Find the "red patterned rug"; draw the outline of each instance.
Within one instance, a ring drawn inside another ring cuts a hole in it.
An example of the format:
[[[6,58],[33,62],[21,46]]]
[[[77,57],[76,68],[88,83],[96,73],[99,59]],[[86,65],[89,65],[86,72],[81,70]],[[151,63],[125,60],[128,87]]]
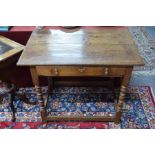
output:
[[[122,115],[121,122],[118,126],[113,123],[95,122],[57,122],[41,123],[40,110],[38,106],[32,106],[28,105],[17,99],[15,101],[15,106],[17,110],[16,113],[16,117],[18,122],[10,122],[12,115],[9,105],[5,99],[6,104],[0,105],[0,128],[3,129],[107,129],[120,128],[127,129],[131,128],[140,129],[144,129],[155,128],[155,104],[152,92],[150,87],[144,86],[139,87],[129,87],[128,92],[126,98],[126,110],[124,110]],[[79,111],[84,112],[88,110],[91,114],[95,115],[95,112],[109,113],[113,114],[113,105],[110,94],[106,102],[102,101],[103,89],[101,88],[88,88],[84,87],[80,88],[75,88],[61,87],[56,89],[51,97],[47,107],[48,114],[57,113],[75,113],[75,114]],[[33,88],[20,89],[20,91],[26,91],[29,95],[30,100],[36,100],[36,96],[35,96]],[[47,89],[43,88],[44,93]],[[91,95],[89,96],[90,91]]]

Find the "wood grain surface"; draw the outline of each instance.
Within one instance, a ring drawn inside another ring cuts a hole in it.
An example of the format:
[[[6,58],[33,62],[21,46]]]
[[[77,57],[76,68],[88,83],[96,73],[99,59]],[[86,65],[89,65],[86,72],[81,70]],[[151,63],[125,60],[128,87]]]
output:
[[[18,65],[34,66],[39,65],[89,65],[93,66],[100,65],[125,65],[129,66],[138,65],[142,65],[144,64],[142,59],[139,55],[137,47],[134,42],[130,33],[127,29],[99,29],[78,29],[75,31],[71,30],[64,30],[66,31],[58,30],[37,30],[33,32],[24,51],[23,52],[18,63]]]

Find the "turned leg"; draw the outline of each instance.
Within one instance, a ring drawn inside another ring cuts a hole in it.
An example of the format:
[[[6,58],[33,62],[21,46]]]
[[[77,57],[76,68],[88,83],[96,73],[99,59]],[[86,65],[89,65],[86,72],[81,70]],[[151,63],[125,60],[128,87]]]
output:
[[[9,97],[9,102],[12,112],[13,116],[12,114],[12,121],[15,122],[16,121],[15,112],[15,108],[13,102],[15,98],[15,85],[13,84],[11,84],[10,80],[8,83],[7,81],[7,86],[9,89],[9,93],[8,91]]]
[[[47,96],[45,106],[47,106],[50,94],[52,93],[54,82],[52,77],[48,77],[48,85]]]
[[[123,105],[124,104],[125,96],[128,84],[131,76],[132,70],[132,68],[128,68],[127,70],[126,68],[126,72],[122,80],[120,91],[120,96],[119,94],[118,102],[116,107],[116,111],[115,122],[117,125],[119,123],[121,118]]]
[[[42,121],[45,122],[47,121],[47,119],[45,107],[43,99],[43,97],[41,89],[39,82],[39,78],[37,74],[36,68],[35,67],[31,67],[30,69],[33,82],[34,85],[36,90],[37,94],[38,101],[41,108],[41,113]]]
[[[116,98],[115,89],[115,78],[113,77],[110,78],[111,82],[111,86],[113,98],[114,100]]]
[[[12,112],[13,116],[12,117],[12,121],[15,122],[16,121],[15,112],[14,104],[13,103],[15,96],[14,92],[11,92],[11,94],[9,94],[9,101]]]
[[[3,97],[0,93],[0,103],[1,105],[3,101]]]

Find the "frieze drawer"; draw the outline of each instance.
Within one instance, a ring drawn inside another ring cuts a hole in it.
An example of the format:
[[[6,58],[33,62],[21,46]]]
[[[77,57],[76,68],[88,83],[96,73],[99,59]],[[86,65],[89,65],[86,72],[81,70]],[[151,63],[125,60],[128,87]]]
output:
[[[123,76],[125,72],[125,68],[119,67],[82,67],[84,66],[80,67],[63,66],[36,66],[36,68],[38,75],[47,76]]]

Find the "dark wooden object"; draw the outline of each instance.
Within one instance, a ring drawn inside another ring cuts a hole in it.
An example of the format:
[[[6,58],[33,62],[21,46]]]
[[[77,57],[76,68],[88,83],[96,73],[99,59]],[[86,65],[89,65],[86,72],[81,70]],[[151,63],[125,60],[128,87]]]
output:
[[[40,87],[39,80],[39,76],[64,77],[70,76],[73,77],[122,77],[121,89],[120,94],[116,108],[116,113],[115,117],[111,118],[68,118],[55,117],[50,119],[54,120],[79,120],[96,121],[100,120],[105,121],[114,121],[115,123],[119,123],[121,116],[122,109],[124,102],[125,94],[132,71],[133,66],[140,65],[144,65],[143,61],[139,55],[137,47],[134,42],[130,33],[127,28],[117,29],[101,29],[95,28],[97,29],[88,29],[66,30],[50,30],[46,31],[42,30],[37,30],[33,32],[29,40],[23,53],[18,62],[18,65],[25,66],[30,66],[33,82],[36,88],[38,98],[41,109],[42,117],[43,121],[50,120],[46,116],[45,105]]]
[[[15,74],[16,70],[16,66],[17,60],[18,60],[22,50],[24,49],[24,46],[11,40],[6,38],[7,37],[0,36],[0,80],[1,80],[7,83],[8,86],[8,90],[6,91],[2,91],[0,94],[0,105],[2,100],[3,95],[7,94],[11,94],[9,96],[9,100],[10,106],[12,110],[13,114],[13,116],[12,120],[15,121],[15,109],[13,103],[13,101],[15,93],[16,88],[15,87],[10,81],[11,77]]]

